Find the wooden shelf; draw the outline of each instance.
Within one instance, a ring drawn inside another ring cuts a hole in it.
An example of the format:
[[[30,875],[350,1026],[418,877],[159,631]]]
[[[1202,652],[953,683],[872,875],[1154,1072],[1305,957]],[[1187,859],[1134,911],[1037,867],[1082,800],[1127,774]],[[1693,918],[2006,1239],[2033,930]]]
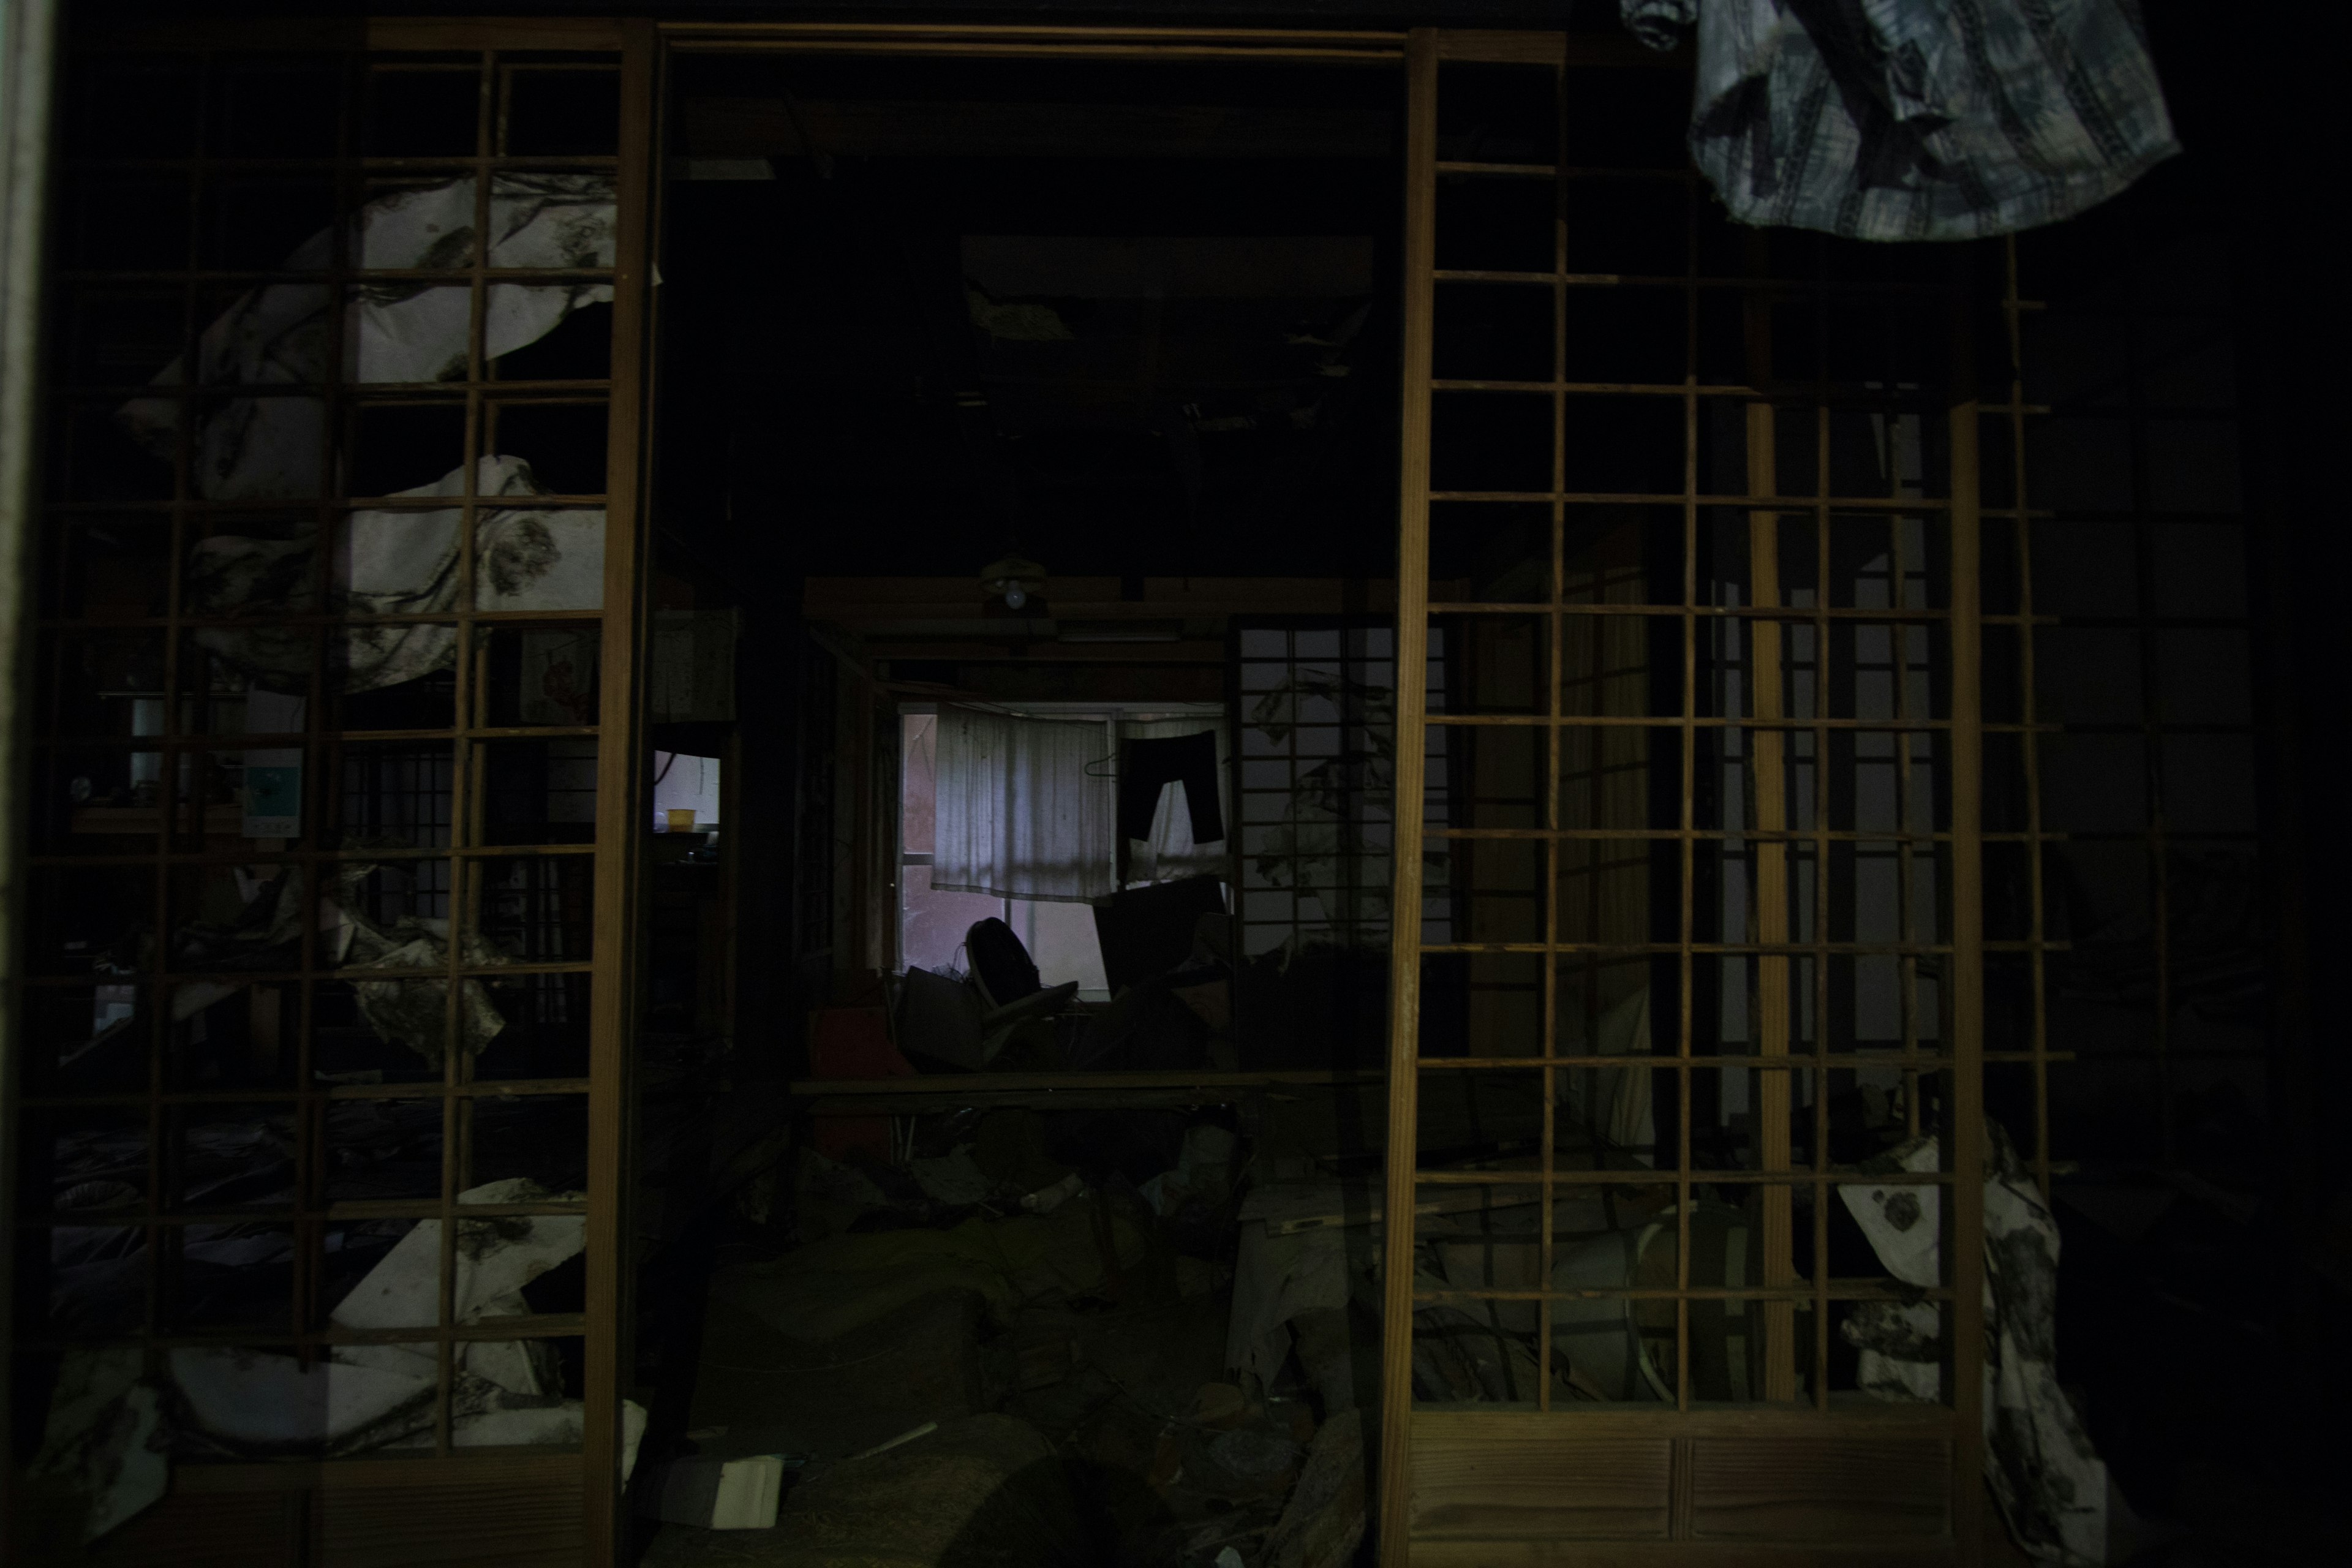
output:
[[[79,806],[72,813],[70,831],[77,834],[127,835],[153,836],[164,826],[161,808],[154,806]],[[203,819],[206,837],[241,837],[244,820],[242,806],[227,805],[207,806]]]

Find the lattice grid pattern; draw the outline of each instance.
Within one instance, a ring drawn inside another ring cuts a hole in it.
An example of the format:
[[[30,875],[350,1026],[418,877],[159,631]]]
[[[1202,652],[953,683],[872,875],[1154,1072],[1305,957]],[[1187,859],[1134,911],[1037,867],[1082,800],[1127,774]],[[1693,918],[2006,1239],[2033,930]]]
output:
[[[120,54],[94,47],[73,58],[67,86],[37,705],[32,879],[52,915],[31,937],[18,1247],[26,1366],[112,1346],[142,1352],[150,1375],[192,1387],[215,1355],[253,1355],[239,1374],[285,1392],[330,1364],[417,1381],[426,1397],[368,1428],[308,1430],[291,1407],[284,1450],[337,1455],[549,1438],[467,1435],[483,1409],[581,1398],[586,1315],[576,1281],[483,1307],[460,1264],[487,1226],[531,1231],[572,1257],[588,1215],[589,963],[599,857],[623,854],[625,834],[598,844],[599,678],[623,78],[612,53]],[[351,1305],[382,1285],[415,1298],[390,1314]],[[396,1247],[421,1236],[417,1269],[394,1279]]]

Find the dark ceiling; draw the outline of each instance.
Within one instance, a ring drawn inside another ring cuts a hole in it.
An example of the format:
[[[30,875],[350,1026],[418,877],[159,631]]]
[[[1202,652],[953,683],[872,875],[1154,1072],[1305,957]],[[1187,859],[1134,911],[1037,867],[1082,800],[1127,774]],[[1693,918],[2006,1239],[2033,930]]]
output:
[[[705,540],[763,531],[809,574],[956,574],[1016,548],[1062,574],[1384,575],[1393,551],[1398,81],[1392,70],[925,62],[683,60],[665,228],[660,468],[665,526]]]

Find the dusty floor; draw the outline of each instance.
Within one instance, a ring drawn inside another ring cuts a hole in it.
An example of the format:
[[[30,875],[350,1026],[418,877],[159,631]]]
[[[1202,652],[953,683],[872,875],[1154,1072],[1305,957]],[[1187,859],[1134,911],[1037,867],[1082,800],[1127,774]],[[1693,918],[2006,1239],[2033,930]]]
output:
[[[1255,1563],[1297,1481],[1318,1422],[1303,1390],[1245,1391],[1223,1380],[1231,1293],[1222,1288],[1187,1297],[1137,1289],[1135,1304],[1097,1300],[1018,1309],[1003,1326],[984,1321],[974,1299],[949,1291],[927,1298],[814,1350],[721,1310],[714,1310],[695,1409],[704,1452],[810,1452],[772,1531],[719,1532],[662,1525],[645,1560],[649,1564],[734,1563],[812,1568],[817,1564],[992,1563],[1005,1551],[1033,1552],[1033,1561],[1177,1568],[1209,1563],[1228,1546]],[[845,1458],[929,1420],[940,1432],[868,1459]]]

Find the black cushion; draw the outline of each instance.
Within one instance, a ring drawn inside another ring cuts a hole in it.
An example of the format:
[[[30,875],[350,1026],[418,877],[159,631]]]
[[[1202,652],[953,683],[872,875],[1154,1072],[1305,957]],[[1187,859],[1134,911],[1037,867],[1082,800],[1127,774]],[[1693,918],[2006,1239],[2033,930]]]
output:
[[[1037,993],[1043,988],[1038,970],[1024,944],[1004,921],[992,917],[974,923],[967,931],[966,947],[972,971],[988,999],[994,1007],[1003,1007]]]

